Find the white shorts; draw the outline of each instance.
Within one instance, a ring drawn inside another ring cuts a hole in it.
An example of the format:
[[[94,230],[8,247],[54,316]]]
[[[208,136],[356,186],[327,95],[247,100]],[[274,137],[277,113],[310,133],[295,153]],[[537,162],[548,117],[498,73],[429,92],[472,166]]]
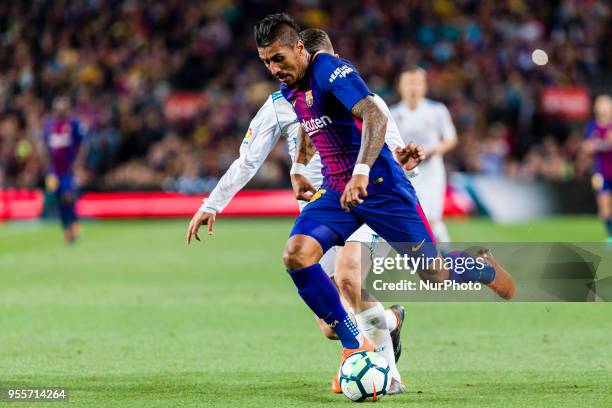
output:
[[[437,160],[431,163],[422,163],[419,167],[419,175],[409,180],[414,187],[418,198],[424,213],[428,220],[442,220],[445,197],[446,183],[446,173],[442,162]]]
[[[364,224],[346,239],[346,242],[359,242],[369,247],[371,259],[373,256],[381,257],[387,256],[389,245],[377,245],[382,242],[386,242],[383,238],[379,237],[368,225]],[[329,277],[334,276],[334,270],[338,247],[334,246],[325,253],[319,262]],[[299,202],[300,212],[309,203],[301,200]],[[383,254],[379,254],[380,251],[386,252]]]

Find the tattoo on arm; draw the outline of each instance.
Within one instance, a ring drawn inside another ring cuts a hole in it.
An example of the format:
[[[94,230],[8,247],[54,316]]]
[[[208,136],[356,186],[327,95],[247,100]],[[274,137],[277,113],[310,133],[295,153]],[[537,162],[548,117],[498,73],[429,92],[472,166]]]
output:
[[[299,126],[298,131],[298,135],[296,145],[296,155],[294,159],[295,162],[307,165],[316,152],[316,148],[312,142],[312,140],[301,126]]]
[[[371,167],[377,159],[384,144],[388,118],[381,109],[377,106],[372,96],[367,96],[357,102],[351,110],[352,114],[363,121],[361,145],[356,163],[364,163]]]

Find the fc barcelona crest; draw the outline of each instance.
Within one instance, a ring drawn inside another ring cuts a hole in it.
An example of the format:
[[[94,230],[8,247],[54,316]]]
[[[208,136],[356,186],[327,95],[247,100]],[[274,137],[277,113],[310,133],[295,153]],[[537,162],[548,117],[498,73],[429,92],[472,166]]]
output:
[[[307,90],[305,94],[305,100],[308,107],[311,107],[313,104],[313,99],[312,90]]]

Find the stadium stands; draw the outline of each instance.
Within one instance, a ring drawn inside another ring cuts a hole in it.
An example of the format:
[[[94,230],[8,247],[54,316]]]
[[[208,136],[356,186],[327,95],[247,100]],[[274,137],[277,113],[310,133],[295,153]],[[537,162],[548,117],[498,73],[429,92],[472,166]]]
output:
[[[144,189],[200,193],[209,191],[234,157],[250,118],[271,90],[277,87],[257,58],[251,32],[254,21],[269,12],[280,10],[286,2],[220,1],[111,1],[71,1],[1,2],[0,11],[0,185],[27,188],[41,186],[45,168],[40,138],[42,121],[49,112],[51,98],[62,91],[70,94],[75,102],[74,111],[88,126],[87,150],[79,174],[86,190]],[[483,2],[470,0],[336,2],[331,0],[297,1],[284,11],[296,16],[304,27],[317,26],[328,30],[339,53],[356,64],[373,90],[392,103],[398,99],[393,85],[400,70],[416,63],[428,69],[431,97],[447,102],[460,133],[460,146],[449,159],[449,169],[494,174],[505,173],[515,177],[563,180],[588,175],[590,161],[578,151],[585,119],[561,120],[545,116],[539,97],[544,88],[582,87],[589,95],[610,87],[612,60],[609,2],[572,0]],[[257,187],[286,187],[288,158],[280,145],[254,182]],[[184,91],[198,102],[191,118],[175,119],[169,112],[168,100]],[[550,59],[546,66],[535,66],[530,55],[535,47],[546,51]]]

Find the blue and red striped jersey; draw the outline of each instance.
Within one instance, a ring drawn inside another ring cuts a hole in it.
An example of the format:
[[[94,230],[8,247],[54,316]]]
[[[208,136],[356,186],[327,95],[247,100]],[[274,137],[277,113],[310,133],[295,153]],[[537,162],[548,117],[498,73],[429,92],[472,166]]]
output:
[[[289,87],[281,84],[281,93],[291,103],[302,126],[319,152],[323,166],[322,170],[324,178],[321,188],[342,192],[351,177],[361,145],[362,131],[362,122],[350,112],[354,105],[368,95],[373,95],[355,68],[349,61],[324,53],[318,53],[310,63],[303,79],[293,86]],[[370,172],[369,194],[384,190],[405,178],[404,173],[385,143]]]
[[[51,118],[44,124],[43,133],[44,140],[50,155],[50,171],[55,174],[61,175],[71,171],[78,154],[79,149],[84,137],[81,125],[76,119],[69,119]]]

